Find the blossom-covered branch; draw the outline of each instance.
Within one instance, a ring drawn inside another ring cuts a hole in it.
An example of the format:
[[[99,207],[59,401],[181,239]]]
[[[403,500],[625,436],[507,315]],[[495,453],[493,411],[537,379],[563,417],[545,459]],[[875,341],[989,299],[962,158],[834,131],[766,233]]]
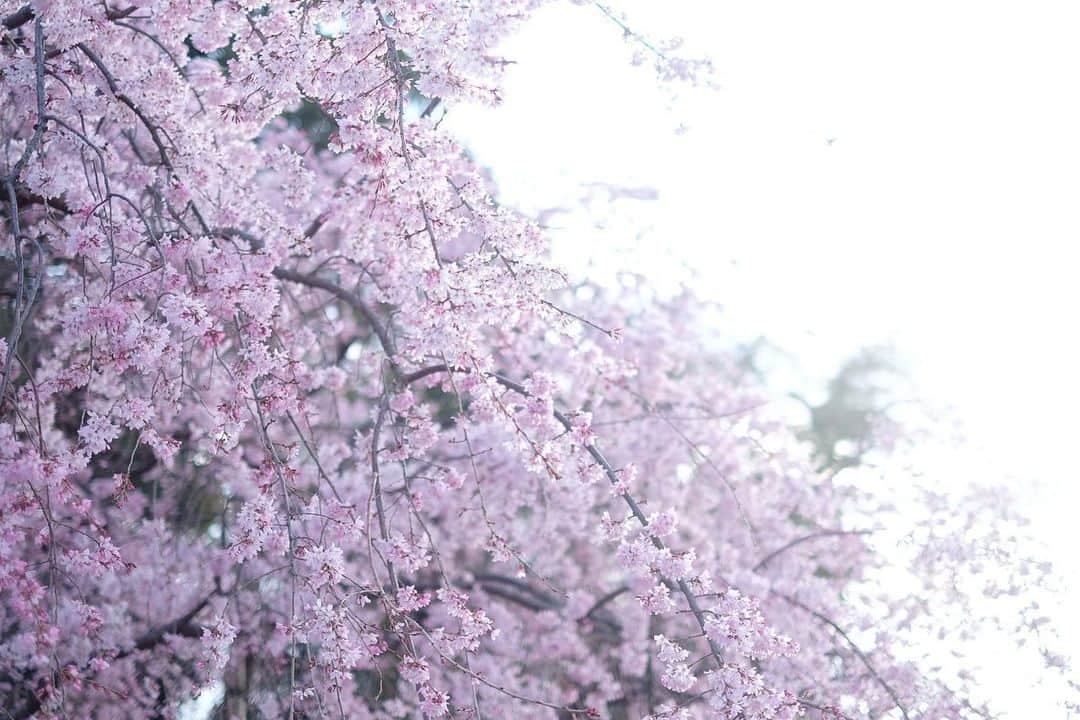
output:
[[[542,4],[538,0],[444,3],[155,0],[118,7],[78,0],[0,2],[0,154],[5,244],[0,263],[0,639],[0,702],[14,717],[167,717],[214,684],[222,690],[216,714],[226,717],[710,718],[963,717],[977,707],[973,683],[924,667],[902,630],[937,622],[925,596],[854,603],[880,559],[846,514],[881,510],[875,497],[818,473],[806,448],[770,415],[761,393],[729,358],[706,352],[690,296],[644,306],[633,291],[589,286],[595,299],[582,303],[537,224],[495,201],[488,177],[432,117],[434,107],[499,100],[500,42]],[[927,544],[914,558],[922,572],[958,575],[995,553],[994,594],[1015,598],[1050,571],[1008,543],[1011,514],[997,513],[976,549],[964,542],[980,513],[929,499],[930,518],[910,530]],[[709,64],[684,57],[607,5],[594,4],[651,57],[662,79],[698,81]],[[870,650],[847,640],[870,628],[889,640]],[[939,518],[963,516],[973,525],[943,534]],[[942,600],[967,609],[963,595]]]

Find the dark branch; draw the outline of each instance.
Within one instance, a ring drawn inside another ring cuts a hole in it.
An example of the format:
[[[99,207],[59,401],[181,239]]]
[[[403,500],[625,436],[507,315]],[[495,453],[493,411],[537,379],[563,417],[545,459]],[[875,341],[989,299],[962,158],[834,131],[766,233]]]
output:
[[[905,720],[910,720],[907,710],[901,702],[897,693],[879,673],[866,655],[837,623],[823,614],[809,607],[794,597],[783,594],[773,590],[772,593],[808,613],[816,619],[830,627],[841,637],[852,650],[878,684],[885,690],[901,713]]]
[[[387,357],[393,361],[396,351],[393,340],[388,330],[382,323],[372,309],[358,295],[343,288],[331,281],[312,274],[305,274],[292,270],[278,267],[274,269],[273,274],[280,279],[323,290],[332,294],[347,304],[363,316],[370,326],[377,337]]]
[[[78,47],[97,68],[105,79],[111,92],[118,100],[129,108],[137,117],[147,130],[159,153],[163,165],[173,174],[174,170],[158,128],[146,115],[131,98],[121,91],[115,78],[97,55],[83,43],[79,43]]]
[[[34,12],[31,6],[27,5],[4,18],[2,22],[4,28],[8,30],[15,30],[31,20],[34,16]]]
[[[822,537],[849,535],[863,535],[872,534],[873,531],[869,530],[844,531],[842,530],[826,530],[809,534],[795,539],[767,555],[754,566],[752,570],[757,571],[763,569],[766,565],[778,556],[790,549],[805,542]]]
[[[28,289],[25,285],[25,261],[22,250],[22,239],[16,183],[24,168],[38,148],[43,136],[47,122],[46,107],[44,57],[44,38],[40,18],[34,24],[35,46],[34,50],[35,72],[36,118],[33,135],[4,181],[8,204],[9,223],[14,245],[16,281],[16,292],[13,323],[7,339],[7,351],[0,379],[0,406],[6,396],[15,357],[23,327],[28,319],[40,285],[40,274],[32,280]],[[35,247],[40,251],[40,246],[35,239]]]

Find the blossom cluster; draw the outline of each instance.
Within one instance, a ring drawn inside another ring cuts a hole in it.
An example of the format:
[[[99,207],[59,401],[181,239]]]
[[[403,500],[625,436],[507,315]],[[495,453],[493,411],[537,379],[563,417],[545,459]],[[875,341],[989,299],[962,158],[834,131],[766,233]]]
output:
[[[705,353],[688,297],[643,308],[635,293],[598,289],[584,308],[537,224],[495,201],[486,175],[438,124],[438,107],[499,100],[499,41],[528,18],[540,0],[326,2],[171,0],[0,0],[0,163],[5,231],[0,277],[0,702],[8,717],[169,717],[211,684],[223,688],[218,714],[229,717],[488,717],[821,718],[850,705],[875,718],[930,707],[942,719],[967,711],[969,684],[948,684],[891,646],[867,651],[843,639],[882,621],[843,603],[843,594],[877,561],[863,535],[842,530],[843,508],[867,499],[816,470],[804,448],[761,409],[759,392],[730,358]],[[610,7],[591,4],[668,78],[696,76],[707,67],[640,33]]]

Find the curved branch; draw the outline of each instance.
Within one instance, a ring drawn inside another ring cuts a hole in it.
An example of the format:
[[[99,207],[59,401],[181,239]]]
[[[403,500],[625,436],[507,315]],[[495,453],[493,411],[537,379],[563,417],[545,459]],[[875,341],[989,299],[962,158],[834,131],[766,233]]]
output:
[[[880,686],[885,690],[901,713],[905,720],[910,720],[909,714],[901,702],[897,693],[892,687],[878,672],[866,655],[838,624],[828,617],[804,604],[794,597],[775,591],[771,593],[806,612],[816,619],[832,628],[848,645]]]
[[[822,537],[852,535],[865,535],[872,534],[873,530],[857,530],[853,531],[835,530],[826,530],[813,533],[797,538],[768,554],[753,566],[752,570],[757,571],[762,569],[770,562],[778,556],[790,549],[808,541]]]
[[[2,22],[3,27],[9,31],[17,29],[34,18],[34,13],[33,9],[30,5],[26,5],[15,12],[5,17]]]
[[[99,57],[84,43],[79,43],[77,46],[100,71],[113,95],[133,112],[147,130],[159,153],[163,165],[169,170],[170,174],[175,174],[173,165],[170,161],[158,128],[138,106],[135,102],[120,89],[115,78]]]
[[[16,265],[16,292],[13,323],[6,341],[7,350],[0,379],[0,405],[6,396],[13,365],[23,327],[28,318],[40,285],[40,275],[31,282],[28,290],[25,286],[25,262],[22,251],[22,239],[16,183],[24,168],[40,145],[47,123],[44,77],[44,37],[40,19],[36,19],[34,25],[35,46],[34,52],[36,108],[36,120],[32,137],[4,180],[8,203],[9,223],[13,240]],[[35,239],[35,245],[40,253],[40,247]]]
[[[721,649],[706,632],[705,612],[701,607],[696,596],[686,581],[682,579],[673,582],[665,579],[671,588],[677,588],[684,598],[691,613],[694,617],[705,636],[711,654],[719,665],[723,663]],[[603,471],[613,485],[619,485],[619,479],[614,468],[598,448],[594,444],[583,446],[592,459]],[[638,502],[628,492],[623,492],[620,496],[629,508],[632,514],[642,527],[647,527],[649,523],[647,517]],[[504,387],[524,397],[532,397],[531,393],[520,383],[496,373],[492,373],[488,376]],[[568,416],[557,409],[553,409],[553,417],[569,432],[574,428]],[[654,536],[649,537],[655,547],[661,550],[667,549],[665,542]]]
[[[607,593],[596,601],[592,607],[586,613],[585,617],[590,617],[595,613],[602,609],[606,605],[618,597],[630,590],[629,586],[623,585]]]
[[[703,633],[705,633],[705,612],[701,607],[696,596],[686,581],[681,579],[674,582],[665,580],[673,589],[677,589],[683,596],[691,613],[694,617]],[[606,476],[613,485],[618,485],[619,479],[614,468],[598,448],[594,445],[583,446],[593,460],[604,472]],[[441,372],[446,372],[452,369],[444,363],[423,368],[401,376],[402,381],[406,383]],[[621,497],[629,508],[632,514],[642,527],[648,527],[648,519],[638,502],[628,493],[622,493]],[[524,397],[531,397],[529,391],[518,382],[497,373],[488,375],[502,386]],[[569,416],[554,408],[553,415],[566,431],[571,431],[573,426]],[[718,664],[722,664],[722,653],[720,647],[706,634],[706,638],[710,651]],[[650,537],[652,544],[659,549],[666,549],[666,545],[659,538]],[[456,371],[465,369],[452,368]]]
[[[273,270],[274,276],[281,279],[326,291],[343,301],[363,316],[370,326],[377,337],[386,355],[392,362],[396,353],[396,348],[388,329],[384,326],[375,313],[360,296],[343,288],[332,281],[310,274],[306,274],[284,268],[278,267]]]

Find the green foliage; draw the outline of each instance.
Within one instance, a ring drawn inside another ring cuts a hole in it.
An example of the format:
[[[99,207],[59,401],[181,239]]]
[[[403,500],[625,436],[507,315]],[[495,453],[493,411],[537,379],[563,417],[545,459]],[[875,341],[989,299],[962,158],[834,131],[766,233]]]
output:
[[[791,394],[810,411],[810,423],[799,433],[803,439],[811,443],[823,469],[837,470],[860,465],[868,452],[876,447],[878,431],[888,420],[888,412],[892,404],[893,386],[900,373],[892,353],[887,347],[865,348],[845,363],[837,374],[829,381],[825,400],[818,404],[812,404],[796,393]]]

